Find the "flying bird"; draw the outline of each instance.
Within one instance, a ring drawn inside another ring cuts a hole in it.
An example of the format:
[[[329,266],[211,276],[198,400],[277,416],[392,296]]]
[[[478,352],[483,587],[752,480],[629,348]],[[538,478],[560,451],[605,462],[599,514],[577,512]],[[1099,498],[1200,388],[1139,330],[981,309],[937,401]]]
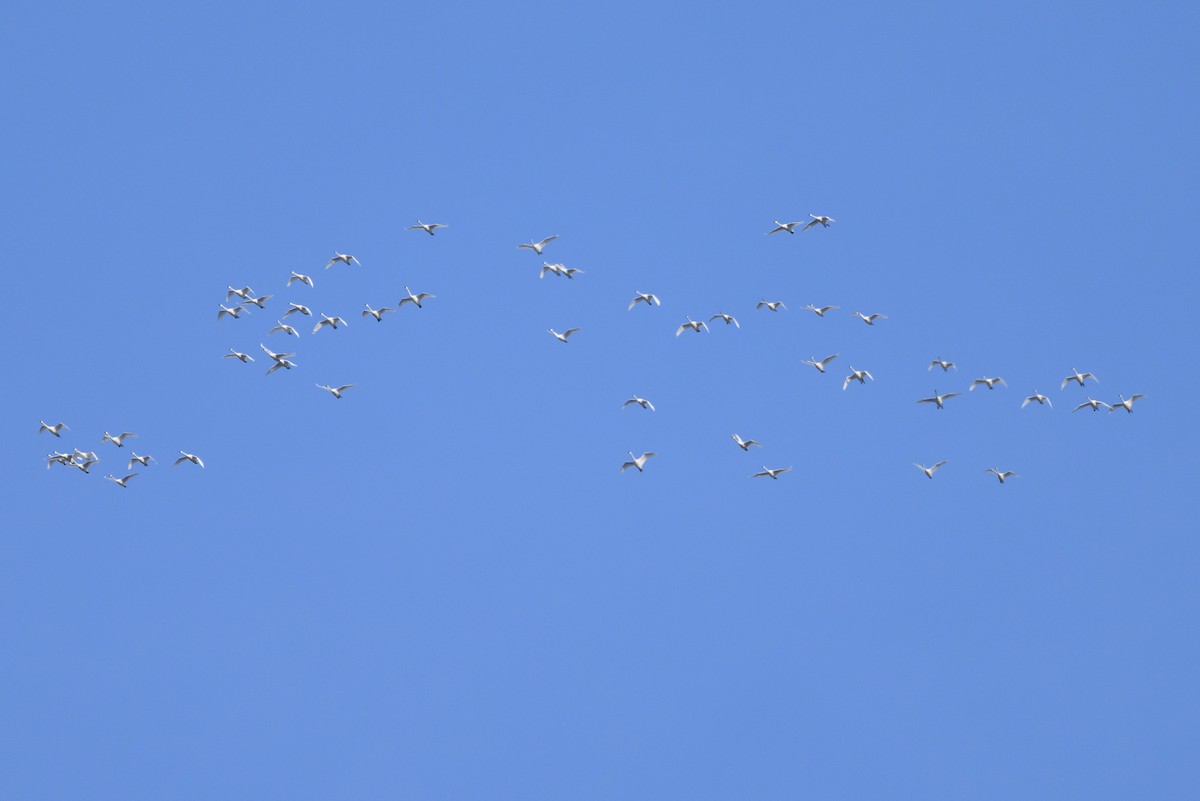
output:
[[[828,228],[831,223],[836,222],[833,218],[822,215],[823,216],[814,215],[810,213],[809,217],[813,219],[803,227],[802,232],[808,230],[818,224],[822,225],[824,228]]]
[[[811,304],[807,304],[802,308],[812,311],[819,317],[824,317],[826,313],[832,310],[836,310],[840,308],[839,306],[829,305],[819,308]]]
[[[710,331],[706,323],[702,321],[695,321],[691,320],[690,316],[686,316],[686,322],[680,325],[675,334],[677,337],[685,330],[690,328],[692,330],[699,333],[702,327],[705,331]]]
[[[648,458],[658,455],[654,452],[646,452],[635,458],[632,451],[628,451],[631,461],[626,461],[621,468],[621,473],[630,467],[636,468],[639,472],[643,472],[643,467]]]
[[[947,461],[943,460],[929,467],[914,463],[914,466],[921,470],[929,479],[933,479],[935,472],[941,467],[947,463]]]
[[[190,462],[204,468],[204,465],[200,457],[194,454],[190,454],[181,450],[178,452],[181,454],[180,458],[176,459],[173,466],[177,466],[184,461]]]
[[[1080,373],[1072,367],[1072,374],[1067,376],[1062,381],[1060,389],[1064,389],[1070,382],[1077,382],[1082,388],[1086,380],[1090,378],[1098,383],[1098,379],[1091,372]]]
[[[653,412],[655,409],[652,403],[648,400],[634,395],[623,403],[622,408],[628,407],[629,405],[634,404],[640,405],[644,409],[648,409]]]
[[[135,463],[141,464],[144,467],[148,467],[150,462],[157,462],[150,454],[140,456],[133,451],[132,456],[129,462],[127,469],[131,469]]]
[[[752,439],[747,440],[743,440],[738,434],[734,433],[732,437],[736,444],[744,451],[748,451],[750,446],[763,447],[762,444]]]
[[[1104,402],[1088,398],[1088,400],[1080,404],[1071,411],[1074,412],[1086,407],[1090,408],[1095,412],[1102,406],[1111,411],[1112,407],[1108,404]]]
[[[253,358],[247,354],[239,352],[231,348],[229,353],[224,355],[225,359],[234,358],[239,360],[243,363],[254,362]]]
[[[268,332],[268,336],[278,331],[282,331],[289,335],[299,337],[299,335],[295,328],[281,321],[277,321],[277,326],[273,328]]]
[[[763,466],[763,471],[752,475],[751,478],[760,477],[768,477],[777,481],[778,476],[793,469],[792,467],[787,467],[772,469]]]
[[[137,473],[133,473],[121,478],[117,478],[110,474],[106,475],[104,478],[113,482],[123,488],[127,488],[127,482],[132,478],[138,475]]]
[[[800,221],[785,223],[776,220],[775,223],[776,227],[770,231],[768,231],[766,235],[771,235],[777,233],[786,231],[790,234],[795,234],[795,228],[803,223],[805,221]]]
[[[239,315],[247,310],[239,304],[231,308],[227,307],[223,304],[219,304],[219,309],[217,318],[218,320],[225,316],[231,316],[236,319],[240,319]]]
[[[261,309],[265,308],[265,302],[274,296],[269,294],[258,297],[246,297],[243,302],[254,305],[258,308]]]
[[[1012,471],[1006,471],[1002,472],[994,468],[989,468],[984,471],[994,474],[998,479],[1000,484],[1004,484],[1007,478],[1015,477],[1019,477],[1019,475]]]
[[[423,223],[419,220],[417,220],[416,224],[407,228],[406,230],[423,230],[431,236],[435,235],[435,230],[440,229],[447,228],[447,225],[434,223],[435,224],[427,224]]]
[[[291,270],[291,274],[287,282],[287,287],[290,287],[293,283],[298,281],[311,287],[315,287],[311,276],[301,274]]]
[[[522,244],[517,246],[517,249],[528,249],[533,250],[536,254],[541,255],[545,246],[559,237],[557,235],[553,235],[538,242],[532,242],[528,244]]]
[[[320,330],[323,326],[330,326],[332,329],[337,330],[338,324],[348,325],[344,320],[338,316],[331,317],[322,313],[320,316],[324,318],[315,324],[312,333],[314,334]]]
[[[936,389],[935,390],[934,396],[917,400],[916,403],[934,403],[937,409],[942,409],[945,400],[959,395],[961,393],[949,393],[938,395]]]
[[[307,307],[301,304],[293,303],[289,303],[289,309],[281,316],[286,317],[292,314],[299,313],[305,316],[312,316],[311,310]]]
[[[89,459],[85,461],[78,461],[74,460],[67,462],[68,465],[80,469],[83,473],[88,474],[90,466],[96,463],[99,459]]]
[[[886,315],[875,313],[869,315],[865,315],[857,311],[852,313],[852,316],[856,316],[863,320],[867,324],[873,326],[876,319],[887,319]]]
[[[47,425],[44,421],[40,421],[40,426],[37,433],[48,431],[57,438],[61,438],[61,430],[69,430],[69,428],[65,423],[61,422],[54,425]]]
[[[331,393],[336,399],[340,399],[343,392],[357,385],[353,384],[348,384],[336,388],[326,385],[315,385],[319,388],[321,388]]]
[[[329,260],[325,266],[326,269],[338,262],[342,262],[348,266],[353,262],[361,267],[361,263],[357,258],[352,255],[339,253],[336,250],[334,256]]]
[[[552,334],[555,338],[564,343],[568,343],[568,338],[573,334],[581,330],[581,328],[571,328],[562,333],[558,333],[552,327],[547,331]]]
[[[782,301],[772,301],[760,300],[756,306],[756,310],[766,307],[772,312],[776,312],[781,308],[786,310],[786,307]]]
[[[643,302],[650,306],[657,305],[661,305],[659,298],[655,295],[651,293],[642,293],[639,291],[635,293],[635,298],[629,303],[628,310],[632,310],[639,302]]]
[[[969,391],[973,391],[977,386],[984,385],[990,390],[994,389],[994,386],[998,383],[1007,387],[1007,385],[1003,378],[997,377],[992,378],[986,377],[983,377],[973,380],[969,387]]]
[[[227,295],[226,302],[230,301],[232,297],[236,296],[244,300],[254,295],[250,287],[247,286],[240,289],[227,285]]]
[[[71,454],[57,452],[56,450],[47,456],[47,470],[55,463],[66,466],[73,464],[73,458]]]
[[[710,322],[719,319],[724,321],[726,325],[733,324],[735,327],[740,329],[740,325],[736,319],[730,315],[720,312],[719,312],[711,317],[710,318]]]
[[[1052,409],[1053,406],[1048,397],[1036,391],[1035,393],[1025,398],[1020,406],[1023,410],[1030,402],[1035,402],[1041,405],[1049,405]]]
[[[377,321],[381,321],[384,313],[397,311],[396,309],[389,307],[384,307],[377,310],[371,308],[369,304],[366,304],[366,309],[360,314],[364,318],[371,316]]]
[[[138,436],[136,434],[127,432],[114,436],[106,432],[102,438],[102,442],[112,442],[118,447],[123,447],[123,442],[125,439]]]
[[[815,360],[815,357],[810,357],[810,360],[804,360],[803,363],[815,367],[820,373],[824,373],[827,364],[837,358],[838,354],[833,354],[820,361]]]
[[[931,371],[934,366],[940,367],[944,372],[948,372],[949,369],[953,367],[957,371],[956,363],[938,358],[931,361],[926,371]]]
[[[405,303],[413,303],[419,308],[423,308],[422,303],[424,300],[435,297],[435,295],[423,292],[419,294],[413,294],[406,284],[405,289],[408,294],[407,298],[403,298],[398,302],[398,307],[402,308]]]
[[[289,369],[298,365],[290,361],[290,357],[294,356],[294,353],[275,353],[266,348],[261,342],[260,347],[274,362],[273,366],[264,374],[269,375],[280,368]]]
[[[1121,407],[1128,413],[1132,413],[1134,400],[1135,401],[1146,396],[1142,394],[1134,394],[1129,399],[1125,399],[1123,395],[1120,396],[1120,401],[1115,404],[1110,404],[1109,409],[1110,413]]]
[[[867,370],[855,370],[852,365],[850,368],[851,373],[845,379],[843,385],[843,390],[845,391],[851,381],[857,381],[861,384],[865,384],[865,379],[870,379],[874,381],[873,377]]]

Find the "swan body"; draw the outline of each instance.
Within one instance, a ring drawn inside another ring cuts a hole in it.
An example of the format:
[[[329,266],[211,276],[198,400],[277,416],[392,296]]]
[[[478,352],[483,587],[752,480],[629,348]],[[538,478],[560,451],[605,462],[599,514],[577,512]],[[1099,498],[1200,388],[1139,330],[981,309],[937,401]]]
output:
[[[947,463],[945,459],[929,467],[914,463],[914,466],[921,470],[929,479],[933,479],[935,472],[941,467]]]
[[[626,461],[621,468],[621,473],[630,467],[636,468],[639,472],[643,472],[644,465],[649,458],[658,455],[654,452],[645,452],[635,458],[632,451],[628,451],[631,461]]]
[[[639,302],[645,303],[649,306],[657,305],[661,305],[659,298],[655,295],[651,293],[643,293],[639,291],[635,293],[635,298],[629,304],[627,309],[631,311]]]
[[[544,249],[546,245],[558,238],[559,235],[553,235],[538,242],[532,242],[528,244],[522,244],[517,246],[517,249],[528,249],[532,250],[538,255],[542,255]]]

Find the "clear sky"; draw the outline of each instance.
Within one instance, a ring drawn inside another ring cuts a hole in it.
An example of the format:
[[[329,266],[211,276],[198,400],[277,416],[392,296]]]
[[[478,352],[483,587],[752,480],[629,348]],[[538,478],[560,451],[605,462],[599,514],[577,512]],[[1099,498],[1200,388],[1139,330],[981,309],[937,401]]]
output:
[[[2,214],[9,286],[0,611],[0,797],[15,799],[801,799],[1194,799],[1197,786],[1197,569],[1194,344],[1198,115],[1195,37],[1200,15],[1189,3],[1005,3],[654,5],[304,3],[23,3],[2,11]],[[290,316],[302,336],[266,335],[291,300],[347,319],[348,328],[311,334],[312,319]],[[215,318],[228,284],[275,296],[241,320]],[[543,259],[515,245],[557,234],[544,257],[584,271],[572,280],[537,276]],[[365,304],[395,306],[406,286],[437,297],[376,322],[359,316]],[[43,464],[54,447],[97,451],[91,474]],[[1090,396],[1109,402],[1143,392],[1133,414],[1070,410]],[[677,325],[721,311],[742,324],[674,337]],[[102,476],[125,474],[130,450],[158,458],[123,490]],[[837,222],[799,235],[764,233],[813,212]],[[269,376],[259,344],[295,354],[296,368]],[[657,451],[642,473],[619,470],[628,452]],[[1101,383],[1059,388],[1070,369],[1095,372]],[[941,410],[913,402],[934,392],[962,392]],[[658,294],[662,307],[626,309],[636,290]],[[335,250],[355,254],[362,266],[322,268]],[[418,219],[450,226],[433,237],[404,229]],[[979,376],[1003,376],[1009,386],[965,392]],[[122,450],[100,440],[104,431],[138,433]],[[36,430],[41,419],[70,425],[60,441]],[[776,481],[748,478],[763,467],[794,467]],[[801,360],[840,354],[823,376]],[[841,389],[850,365],[876,379]],[[283,286],[291,270],[312,275],[316,286]],[[357,384],[339,401],[314,384]],[[911,465],[948,460],[931,482]],[[935,356],[956,361],[958,372],[926,371]],[[1019,408],[1036,389],[1055,406]],[[785,301],[786,311],[755,311],[759,299]],[[207,465],[170,465],[182,448]],[[658,410],[620,407],[635,392]],[[256,357],[251,365],[222,357],[231,347]],[[564,346],[546,330],[583,329]],[[986,467],[1020,473],[1001,487]],[[733,432],[765,444],[743,454]],[[803,304],[841,306],[821,320]],[[869,328],[850,311],[888,315]]]

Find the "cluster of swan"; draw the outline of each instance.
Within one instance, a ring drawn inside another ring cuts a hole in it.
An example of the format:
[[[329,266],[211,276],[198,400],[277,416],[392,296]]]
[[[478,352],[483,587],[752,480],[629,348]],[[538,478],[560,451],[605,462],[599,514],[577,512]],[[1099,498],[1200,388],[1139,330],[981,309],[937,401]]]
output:
[[[52,451],[46,458],[47,470],[56,465],[75,468],[85,474],[90,474],[90,468],[102,459],[94,452],[74,448],[69,452]],[[105,430],[101,439],[101,444],[110,443],[118,448],[124,448],[126,441],[139,436],[133,432],[124,432],[114,435]],[[71,430],[66,423],[47,424],[43,419],[40,423],[37,433],[47,432],[58,438],[62,437],[62,432]],[[132,451],[126,470],[132,470],[136,463],[144,468],[158,461],[150,454],[140,455]],[[175,467],[186,461],[204,468],[203,460],[195,454],[179,450],[180,455],[174,462]],[[136,472],[120,477],[110,474],[103,477],[123,488],[127,488],[129,480],[140,474]]]

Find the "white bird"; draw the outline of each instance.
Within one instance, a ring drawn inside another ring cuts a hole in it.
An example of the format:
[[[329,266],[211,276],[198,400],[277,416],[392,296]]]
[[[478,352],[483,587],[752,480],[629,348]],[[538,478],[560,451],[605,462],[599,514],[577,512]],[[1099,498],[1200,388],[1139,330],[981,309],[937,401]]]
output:
[[[803,363],[815,367],[820,373],[824,373],[826,365],[833,360],[837,358],[838,354],[833,354],[820,361],[815,360],[815,357],[810,357],[810,360],[804,360]]]
[[[914,463],[914,466],[921,470],[929,479],[933,478],[936,471],[941,467],[947,463],[947,461],[943,460],[929,467]]]
[[[268,332],[268,336],[278,331],[282,331],[289,335],[299,337],[299,335],[295,328],[281,321],[277,321],[277,326],[273,328]]]
[[[1118,408],[1122,408],[1128,413],[1132,413],[1133,409],[1133,403],[1138,399],[1145,397],[1143,394],[1134,394],[1129,399],[1125,399],[1123,395],[1120,396],[1120,401],[1116,404],[1110,404],[1109,409],[1110,413]]]
[[[69,430],[69,427],[65,423],[61,422],[55,425],[47,425],[44,421],[40,421],[40,426],[37,433],[41,433],[43,431],[48,431],[56,437],[61,439],[61,430]]]
[[[132,457],[129,462],[127,469],[132,469],[133,464],[136,463],[140,464],[144,467],[148,467],[150,462],[157,462],[150,454],[140,456],[133,451]]]
[[[354,384],[348,384],[336,388],[326,385],[315,385],[319,388],[321,388],[331,393],[336,399],[340,399],[343,392],[357,385]]]
[[[239,315],[247,310],[243,306],[237,305],[231,308],[219,303],[218,320],[227,315],[239,319]]]
[[[227,295],[226,302],[230,301],[232,297],[237,296],[244,300],[253,295],[253,291],[247,286],[240,289],[227,285]]]
[[[580,328],[571,328],[562,333],[558,333],[552,327],[547,331],[552,334],[555,338],[564,343],[567,343],[569,337],[573,334],[581,330]]]
[[[756,310],[760,309],[764,307],[768,308],[770,311],[775,312],[782,308],[786,310],[786,307],[782,301],[772,301],[760,300],[756,306]]]
[[[887,319],[886,315],[875,313],[869,315],[865,315],[857,311],[852,313],[852,316],[856,316],[863,320],[867,324],[873,326],[876,319]]]
[[[67,466],[73,464],[73,458],[71,454],[57,452],[56,450],[47,456],[47,470],[55,463]]]
[[[360,266],[362,265],[357,258],[352,255],[339,253],[336,250],[334,255],[327,263],[325,266],[326,270],[335,263],[341,262],[349,266],[352,261]]]
[[[1003,378],[997,377],[992,378],[984,377],[973,380],[968,389],[972,392],[977,386],[984,385],[991,391],[997,383],[1001,384],[1007,387],[1007,385]]]
[[[636,468],[639,472],[643,472],[643,468],[646,461],[651,457],[658,455],[654,452],[645,452],[635,458],[631,450],[628,452],[632,461],[626,461],[621,468],[621,473],[630,467]]]
[[[383,314],[389,312],[395,312],[396,310],[390,307],[384,307],[377,310],[373,309],[366,303],[366,308],[360,315],[365,318],[369,316],[373,317],[377,321],[381,321]]]
[[[984,471],[996,475],[1001,485],[1004,484],[1007,478],[1014,477],[1019,477],[1019,475],[1012,471],[1006,471],[1002,472],[994,468],[989,468]]]
[[[105,478],[117,484],[123,488],[127,488],[127,482],[132,478],[138,475],[137,473],[133,473],[121,478],[117,478],[110,474],[106,475]]]
[[[699,333],[702,328],[709,332],[709,329],[706,323],[702,321],[695,321],[691,320],[690,316],[686,316],[686,322],[680,325],[675,334],[677,337],[685,330],[689,328],[695,332]]]
[[[768,477],[777,481],[778,475],[788,472],[794,468],[790,467],[787,467],[772,469],[763,466],[763,471],[752,475],[751,478],[760,477]]]
[[[260,347],[274,362],[273,366],[264,374],[269,375],[278,369],[282,368],[287,369],[297,366],[295,363],[290,361],[290,357],[294,356],[294,353],[275,353],[266,348],[261,342]]]
[[[648,400],[635,395],[634,395],[623,403],[622,408],[628,407],[629,405],[634,404],[640,405],[642,409],[656,410],[652,403]]]
[[[1108,404],[1104,402],[1088,398],[1088,400],[1080,404],[1071,411],[1074,412],[1086,407],[1090,408],[1095,412],[1102,406],[1111,411],[1112,407]]]
[[[1040,405],[1049,405],[1052,409],[1053,406],[1048,397],[1036,391],[1035,393],[1025,398],[1021,405],[1022,409],[1032,402],[1036,402]]]
[[[82,460],[99,461],[99,457],[93,452],[84,452],[74,447],[72,458],[74,460]]]
[[[857,380],[860,384],[865,384],[865,379],[870,379],[874,381],[873,377],[867,370],[855,370],[852,365],[850,367],[851,373],[845,379],[843,385],[843,390],[845,391],[851,381]]]
[[[806,231],[818,224],[822,225],[823,227],[828,228],[830,223],[836,222],[833,218],[822,215],[823,216],[814,215],[810,213],[809,217],[813,219],[805,225],[801,232]]]
[[[934,403],[939,410],[943,408],[944,401],[948,399],[959,395],[961,393],[949,393],[938,395],[935,388],[935,392],[934,396],[917,400],[916,403]]]
[[[650,306],[657,305],[661,305],[659,298],[655,295],[651,293],[643,293],[636,290],[634,299],[629,304],[627,309],[631,311],[639,302],[643,302]]]
[[[560,271],[563,267],[563,265],[556,263],[549,263],[544,261],[541,269],[539,273],[539,279],[543,279],[545,274],[549,272],[556,275],[561,275]]]
[[[435,234],[435,230],[449,227],[447,225],[434,223],[435,224],[424,224],[418,219],[415,225],[409,227],[405,230],[422,230],[432,236]]]
[[[269,294],[258,297],[248,297],[244,299],[244,303],[252,304],[261,309],[265,308],[265,302],[274,296]]]
[[[740,329],[740,325],[736,319],[730,315],[720,312],[719,312],[711,317],[710,316],[710,321],[720,319],[724,321],[726,325],[733,324],[735,327]]]
[[[934,366],[938,366],[946,373],[952,366],[957,372],[957,365],[953,362],[944,360],[937,358],[930,362],[927,371],[931,371]]]
[[[289,309],[281,316],[286,317],[295,313],[299,313],[305,316],[312,316],[311,310],[307,307],[301,304],[293,303],[289,303]]]
[[[803,223],[805,221],[800,221],[785,223],[776,220],[775,223],[776,227],[766,233],[769,235],[785,231],[791,234],[795,234],[795,228]]]
[[[298,281],[311,287],[315,287],[312,279],[309,275],[300,274],[294,271],[290,271],[291,273],[286,286],[290,287],[294,282]]]
[[[584,272],[583,270],[578,268],[572,268],[566,267],[559,263],[559,275],[573,280],[575,274]]]
[[[86,474],[90,472],[88,468],[99,460],[95,459],[89,459],[83,462],[71,460],[67,464],[79,469]]]
[[[321,316],[323,319],[316,323],[313,329],[313,335],[324,326],[330,326],[332,329],[337,330],[338,324],[348,325],[344,320],[338,316],[331,317],[322,313]]]
[[[528,249],[533,250],[536,254],[541,255],[545,246],[559,237],[557,235],[553,235],[538,242],[532,242],[528,244],[522,244],[517,246],[517,249]]]
[[[181,450],[180,449],[181,458],[176,459],[173,466],[177,466],[184,461],[190,462],[204,468],[204,464],[200,457],[194,454],[190,454]]]
[[[738,434],[734,433],[732,437],[736,444],[744,451],[748,451],[750,446],[763,447],[762,444],[752,439],[744,440]]]
[[[812,311],[819,317],[824,317],[826,313],[832,310],[836,310],[840,308],[839,306],[829,305],[819,308],[811,304],[807,304],[802,308]]]
[[[402,298],[398,303],[398,307],[402,307],[406,303],[414,303],[418,308],[422,308],[422,301],[436,296],[428,293],[413,294],[406,284],[405,288],[408,295],[406,298]]]
[[[234,358],[240,360],[242,363],[253,362],[253,358],[247,354],[239,352],[231,348],[229,353],[225,354],[223,358]]]
[[[1082,387],[1084,386],[1086,379],[1090,378],[1098,383],[1098,379],[1091,372],[1080,373],[1072,367],[1072,374],[1064,378],[1061,384],[1060,390],[1065,388],[1070,382],[1076,382]]]
[[[112,442],[118,447],[123,447],[123,442],[125,439],[138,436],[136,434],[127,432],[114,436],[106,432],[102,438],[102,442]]]

